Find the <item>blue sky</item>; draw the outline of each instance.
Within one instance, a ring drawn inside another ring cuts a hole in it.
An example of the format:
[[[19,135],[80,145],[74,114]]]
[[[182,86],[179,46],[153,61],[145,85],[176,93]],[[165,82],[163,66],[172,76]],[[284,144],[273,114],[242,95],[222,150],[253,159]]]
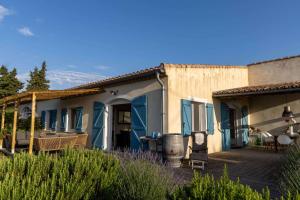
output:
[[[173,63],[195,63],[243,65],[257,61],[286,56],[300,54],[300,28],[299,24],[300,14],[300,1],[262,0],[243,1],[239,0],[209,0],[205,1],[195,0],[180,1],[172,0],[112,0],[108,1],[92,0],[25,0],[0,0],[0,64],[16,67],[22,80],[26,79],[28,71],[41,64],[44,59],[48,62],[48,78],[52,81],[51,88],[56,89],[66,88],[78,84],[124,73],[144,68],[158,65],[162,62]]]

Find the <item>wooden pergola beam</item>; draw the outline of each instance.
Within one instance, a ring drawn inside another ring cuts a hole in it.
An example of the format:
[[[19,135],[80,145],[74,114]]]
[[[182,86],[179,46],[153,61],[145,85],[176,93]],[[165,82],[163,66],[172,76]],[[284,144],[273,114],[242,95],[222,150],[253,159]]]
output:
[[[15,102],[14,111],[13,126],[12,139],[11,143],[12,141],[11,148],[11,153],[14,154],[15,152],[16,139],[17,125],[18,116],[19,104],[19,100],[16,100]]]
[[[29,154],[31,155],[33,151],[34,134],[35,130],[35,121],[36,105],[36,94],[34,93],[32,93],[32,107],[31,112],[32,110],[31,119],[31,127],[30,131],[29,146]]]
[[[6,104],[4,103],[2,107],[2,111],[1,124],[1,130],[3,131],[5,127],[5,120],[6,108]]]

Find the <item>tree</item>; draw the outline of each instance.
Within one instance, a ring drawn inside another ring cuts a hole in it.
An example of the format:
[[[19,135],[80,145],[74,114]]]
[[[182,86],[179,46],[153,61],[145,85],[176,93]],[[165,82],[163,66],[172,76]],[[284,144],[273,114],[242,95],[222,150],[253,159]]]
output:
[[[49,90],[49,80],[46,79],[47,66],[45,60],[42,64],[40,71],[36,66],[33,71],[30,72],[30,80],[26,81],[28,82],[26,89],[28,91],[36,91]]]
[[[2,65],[0,68],[0,98],[4,98],[4,97],[16,94],[23,88],[23,83],[18,80],[17,76],[17,72],[16,68],[13,68],[13,70],[9,72],[9,71],[6,66]]]

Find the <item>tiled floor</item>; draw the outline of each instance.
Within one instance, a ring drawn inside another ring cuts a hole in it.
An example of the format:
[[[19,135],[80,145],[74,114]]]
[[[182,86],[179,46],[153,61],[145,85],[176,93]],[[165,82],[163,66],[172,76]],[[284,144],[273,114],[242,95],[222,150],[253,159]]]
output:
[[[279,183],[278,179],[280,175],[280,167],[283,154],[271,152],[266,152],[257,150],[245,149],[234,149],[227,152],[214,153],[209,155],[209,161],[203,173],[208,173],[212,174],[216,178],[220,177],[223,173],[225,163],[227,166],[230,178],[235,180],[239,177],[241,183],[246,184],[260,192],[264,187],[269,187],[272,197],[279,197],[278,183]],[[188,167],[183,167],[175,170],[176,175],[180,180],[185,182],[191,180],[193,174],[193,170]]]

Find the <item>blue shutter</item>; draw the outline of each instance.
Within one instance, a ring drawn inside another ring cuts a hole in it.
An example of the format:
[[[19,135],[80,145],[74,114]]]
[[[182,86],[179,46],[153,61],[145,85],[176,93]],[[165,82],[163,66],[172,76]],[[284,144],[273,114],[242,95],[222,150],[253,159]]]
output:
[[[147,96],[141,96],[132,100],[131,105],[131,128],[130,145],[131,149],[136,150],[140,149],[142,144],[145,149],[147,148],[147,144],[143,145],[141,142],[140,137],[145,136],[146,136],[147,130]]]
[[[41,114],[41,125],[42,129],[45,129],[46,117],[46,111],[42,111]]]
[[[83,109],[82,107],[78,107],[77,109],[76,107],[76,111],[75,113],[76,117],[75,120],[76,118],[75,126],[75,130],[79,132],[83,131],[82,130],[82,123]]]
[[[65,131],[66,129],[66,121],[67,109],[62,109],[61,112],[61,123],[60,127],[61,131]]]
[[[249,131],[248,124],[248,110],[247,106],[245,106],[241,108],[242,119],[241,122],[242,120],[242,125],[243,139],[243,143],[244,145],[248,144],[248,135]]]
[[[206,104],[206,108],[207,120],[207,133],[210,134],[214,134],[214,109],[213,104],[208,104],[210,103]]]
[[[49,127],[51,130],[55,130],[56,128],[56,122],[57,114],[57,110],[50,110],[50,118],[49,122],[50,120]]]
[[[226,103],[221,103],[221,121],[222,139],[222,150],[224,151],[229,150],[231,146],[230,133],[230,129],[229,112],[229,108]]]
[[[187,100],[181,100],[181,109],[182,127],[182,132],[183,136],[187,136],[191,135],[192,129],[192,110],[191,101]]]
[[[104,115],[105,107],[103,103],[99,102],[95,102],[94,104],[93,113],[93,121],[92,140],[92,146],[98,148],[103,148],[103,139],[104,121]]]

